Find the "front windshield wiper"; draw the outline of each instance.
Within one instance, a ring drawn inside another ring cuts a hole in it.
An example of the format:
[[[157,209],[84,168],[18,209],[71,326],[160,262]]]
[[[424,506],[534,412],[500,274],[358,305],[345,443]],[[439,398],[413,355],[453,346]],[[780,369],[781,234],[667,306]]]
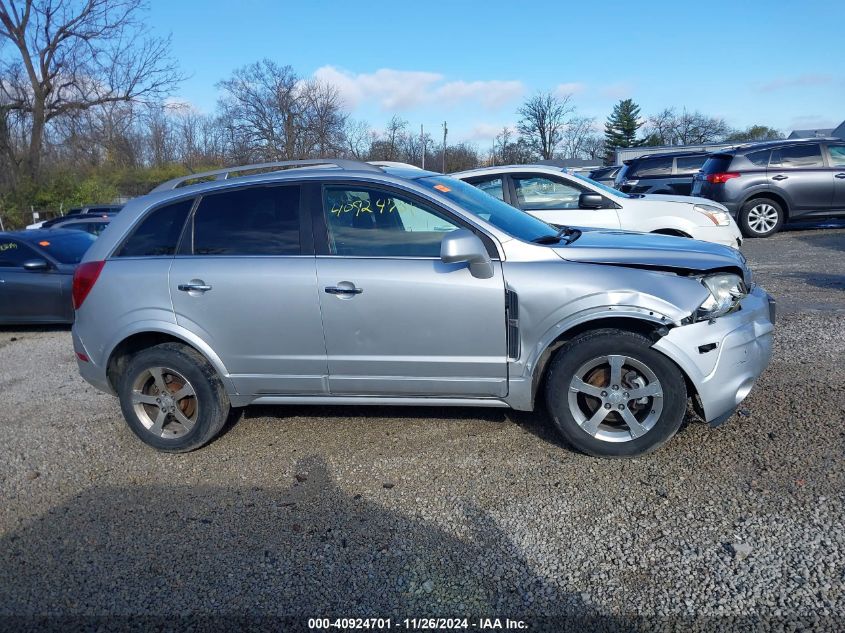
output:
[[[533,243],[542,244],[554,244],[560,242],[563,238],[567,238],[564,243],[568,244],[576,240],[581,235],[581,231],[568,226],[560,226],[560,227],[555,235],[550,235],[540,236],[531,240]]]

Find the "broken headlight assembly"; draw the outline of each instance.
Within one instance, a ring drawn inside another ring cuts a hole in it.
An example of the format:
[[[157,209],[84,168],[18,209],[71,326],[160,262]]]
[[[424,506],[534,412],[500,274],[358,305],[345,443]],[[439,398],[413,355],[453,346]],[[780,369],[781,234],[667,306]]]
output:
[[[700,282],[708,289],[710,296],[701,304],[696,313],[696,321],[713,319],[729,313],[737,308],[740,300],[748,294],[748,290],[742,278],[738,275],[730,273],[714,273],[700,278]]]

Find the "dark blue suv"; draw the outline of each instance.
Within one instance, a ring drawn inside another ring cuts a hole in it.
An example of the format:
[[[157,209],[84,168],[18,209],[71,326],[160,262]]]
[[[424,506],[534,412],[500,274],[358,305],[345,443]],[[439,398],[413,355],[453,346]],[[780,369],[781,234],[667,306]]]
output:
[[[705,197],[724,204],[736,218],[742,232],[748,237],[767,237],[777,232],[786,221],[845,215],[845,139],[825,138],[787,140],[751,144],[711,154],[694,181],[692,195]]]

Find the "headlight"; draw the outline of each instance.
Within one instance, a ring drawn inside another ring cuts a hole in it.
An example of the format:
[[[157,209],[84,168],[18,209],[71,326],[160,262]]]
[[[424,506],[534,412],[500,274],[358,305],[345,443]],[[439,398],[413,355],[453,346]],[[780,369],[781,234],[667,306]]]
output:
[[[716,273],[701,278],[701,283],[710,291],[710,296],[702,303],[697,312],[697,320],[706,320],[715,318],[731,312],[737,306],[740,299],[747,295],[747,290],[741,276],[729,273]]]
[[[711,205],[703,204],[697,204],[692,208],[696,211],[704,215],[714,223],[719,226],[726,226],[730,224],[730,215],[722,209]]]

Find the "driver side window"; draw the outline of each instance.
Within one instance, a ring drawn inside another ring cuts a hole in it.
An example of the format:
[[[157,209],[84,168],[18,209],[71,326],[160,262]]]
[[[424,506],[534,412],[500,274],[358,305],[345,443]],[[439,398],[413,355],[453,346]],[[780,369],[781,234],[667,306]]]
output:
[[[335,186],[325,186],[323,197],[323,205],[327,226],[329,247],[331,254],[345,256],[397,257],[439,257],[442,237],[446,234],[460,228],[443,214],[422,204],[391,192],[369,187]]]
[[[579,196],[584,189],[560,181],[545,177],[529,176],[514,176],[512,180],[515,188],[519,207],[525,210],[579,209]]]

